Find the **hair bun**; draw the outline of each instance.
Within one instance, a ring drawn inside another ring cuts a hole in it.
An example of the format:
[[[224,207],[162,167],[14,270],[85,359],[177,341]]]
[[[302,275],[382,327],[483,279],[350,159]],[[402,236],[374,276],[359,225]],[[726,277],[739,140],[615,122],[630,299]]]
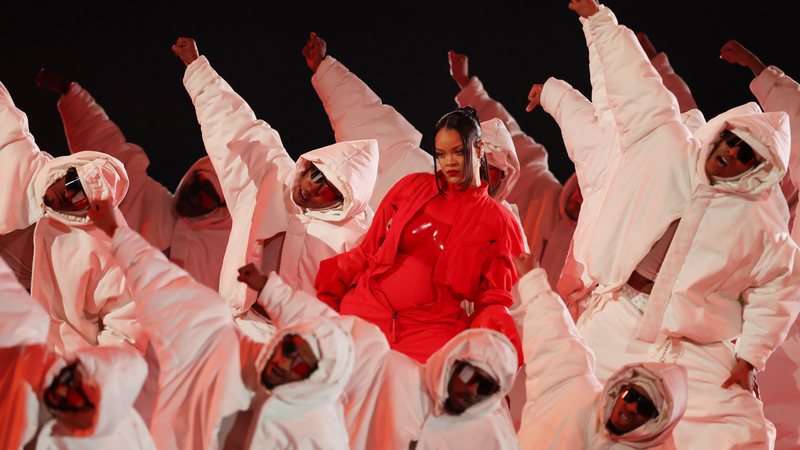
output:
[[[465,106],[457,109],[456,111],[459,111],[463,113],[463,114],[479,123],[478,114],[475,108],[471,106]]]

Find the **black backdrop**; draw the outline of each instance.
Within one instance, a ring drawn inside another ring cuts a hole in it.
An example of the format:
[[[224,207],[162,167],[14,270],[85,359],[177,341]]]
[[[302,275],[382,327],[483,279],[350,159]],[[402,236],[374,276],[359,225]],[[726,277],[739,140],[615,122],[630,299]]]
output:
[[[564,153],[557,126],[542,110],[524,114],[527,92],[532,82],[543,82],[550,74],[566,80],[585,93],[589,93],[587,54],[577,16],[567,8],[567,1],[538,0],[523,6],[500,0],[465,9],[466,2],[430,3],[426,6],[399,2],[358,8],[343,2],[327,5],[262,3],[247,5],[219,1],[214,7],[163,4],[159,6],[106,4],[18,5],[3,12],[0,21],[0,80],[8,87],[18,106],[28,114],[31,130],[41,148],[55,155],[66,154],[66,144],[55,106],[56,94],[36,90],[32,82],[39,66],[55,69],[89,89],[130,140],[144,147],[151,159],[150,174],[172,190],[188,167],[204,152],[193,108],[181,83],[184,65],[169,50],[177,35],[192,36],[217,71],[248,101],[258,115],[279,131],[289,152],[294,156],[334,141],[330,126],[310,83],[310,73],[299,53],[310,31],[315,31],[328,42],[328,53],[343,62],[423,133],[423,148],[431,148],[431,129],[438,116],[453,108],[457,87],[448,74],[447,49],[469,54],[471,73],[480,77],[488,91],[514,114],[524,130],[548,147],[552,172],[563,181],[574,169]],[[796,18],[772,2],[744,3],[700,1],[621,1],[609,2],[623,25],[648,33],[657,49],[667,52],[676,71],[687,81],[707,118],[752,98],[747,85],[752,78],[749,70],[719,61],[719,48],[727,40],[735,37],[769,64],[775,64],[797,79],[800,75],[800,40],[794,32]]]

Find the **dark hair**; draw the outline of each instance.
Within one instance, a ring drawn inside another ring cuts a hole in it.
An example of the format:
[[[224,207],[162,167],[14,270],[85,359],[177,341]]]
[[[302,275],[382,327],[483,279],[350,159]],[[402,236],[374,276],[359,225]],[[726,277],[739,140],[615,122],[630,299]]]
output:
[[[451,129],[456,131],[460,136],[462,141],[464,152],[464,181],[461,183],[460,190],[466,190],[473,184],[474,178],[474,174],[471,169],[474,155],[473,148],[481,137],[481,128],[477,112],[472,106],[465,106],[452,111],[444,115],[438,120],[434,129],[434,140],[439,131],[443,129]],[[480,172],[480,179],[488,182],[489,178],[488,169],[485,152],[481,161]],[[434,161],[434,174],[438,173],[438,159],[434,151],[433,157]],[[437,188],[443,193],[442,180],[437,175]]]

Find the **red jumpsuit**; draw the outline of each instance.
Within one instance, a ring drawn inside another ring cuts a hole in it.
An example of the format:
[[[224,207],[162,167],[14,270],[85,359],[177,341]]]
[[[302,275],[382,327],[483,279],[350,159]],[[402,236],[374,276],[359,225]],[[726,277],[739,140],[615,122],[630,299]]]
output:
[[[392,348],[422,362],[454,336],[468,327],[487,327],[505,333],[518,350],[519,362],[522,363],[520,338],[507,309],[513,301],[510,291],[518,278],[511,257],[523,252],[522,237],[515,220],[508,211],[488,195],[486,185],[461,191],[455,185],[448,185],[444,195],[439,195],[433,174],[416,173],[406,176],[393,187],[382,201],[369,230],[360,246],[322,262],[316,281],[318,297],[342,314],[352,314],[375,324],[384,332]],[[474,312],[469,318],[459,304],[465,299],[474,302]]]

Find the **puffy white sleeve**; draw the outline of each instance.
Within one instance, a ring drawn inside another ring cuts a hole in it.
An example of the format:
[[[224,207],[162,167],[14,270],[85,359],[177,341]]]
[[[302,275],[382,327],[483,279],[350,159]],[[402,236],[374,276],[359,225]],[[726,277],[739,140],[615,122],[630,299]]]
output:
[[[525,317],[523,325],[523,351],[525,358],[527,403],[535,403],[539,398],[556,389],[565,382],[577,377],[585,378],[587,383],[599,384],[594,374],[594,355],[577,329],[562,300],[550,287],[544,269],[535,269],[520,279],[513,292],[525,309]]]
[[[767,243],[756,268],[757,277],[754,283],[756,287],[746,290],[742,295],[743,306],[742,317],[742,333],[735,343],[736,355],[750,363],[758,370],[762,371],[769,356],[785,339],[800,310],[800,251],[795,243],[786,233],[782,233]]]
[[[35,198],[33,184],[36,175],[51,157],[39,149],[30,133],[26,114],[16,107],[10,94],[4,85],[0,84],[0,234],[25,228],[35,222],[44,213],[41,207],[42,199]]]
[[[294,170],[295,164],[283,145],[278,132],[262,120],[257,119],[253,110],[211,66],[205,57],[201,56],[187,67],[183,82],[195,107],[205,147],[220,181],[227,205],[233,216],[241,208],[253,209],[259,189],[263,186],[282,193],[282,186]]]
[[[159,448],[212,448],[221,418],[248,407],[251,397],[242,380],[243,364],[240,360],[240,339],[226,302],[213,290],[197,282],[136,233],[128,228],[120,226],[115,232],[112,249],[120,264],[124,268],[131,294],[135,299],[138,318],[149,335],[159,362],[158,400],[153,417],[151,430]]]
[[[762,71],[760,75],[754,78],[750,85],[750,89],[756,97],[765,112],[783,111],[789,114],[791,135],[791,149],[789,165],[789,173],[796,188],[800,188],[800,85],[775,66],[770,66]]]
[[[377,180],[369,206],[375,211],[390,188],[405,175],[417,172],[432,172],[433,156],[420,148],[422,136],[406,119],[391,106],[384,104],[374,91],[364,82],[333,57],[327,56],[321,63],[312,78],[312,83],[329,118],[337,142],[364,139],[377,139],[380,154]]]
[[[259,294],[257,301],[264,309],[278,328],[283,328],[307,322],[318,317],[325,317],[332,318],[340,315],[325,303],[302,290],[295,290],[285,283],[277,273],[273,271],[269,275],[268,281]]]
[[[649,145],[636,147],[636,144],[654,133],[671,133],[670,128],[682,128],[678,106],[674,96],[666,89],[661,78],[645,54],[632,31],[619,24],[609,8],[601,6],[600,10],[584,21],[584,27],[590,41],[597,53],[598,65],[589,67],[591,71],[601,70],[608,107],[612,113],[620,139],[621,151],[628,151],[635,148],[649,149]],[[596,77],[593,72],[592,77],[593,84]]]
[[[73,82],[66,93],[58,101],[58,109],[61,116],[71,153],[87,150],[99,151],[110,155],[120,160],[124,165],[130,181],[130,187],[125,198],[119,206],[129,226],[146,238],[151,244],[162,250],[169,247],[176,218],[173,206],[173,197],[170,191],[148,175],[149,158],[140,146],[127,142],[122,132],[88,91],[77,83]]]

